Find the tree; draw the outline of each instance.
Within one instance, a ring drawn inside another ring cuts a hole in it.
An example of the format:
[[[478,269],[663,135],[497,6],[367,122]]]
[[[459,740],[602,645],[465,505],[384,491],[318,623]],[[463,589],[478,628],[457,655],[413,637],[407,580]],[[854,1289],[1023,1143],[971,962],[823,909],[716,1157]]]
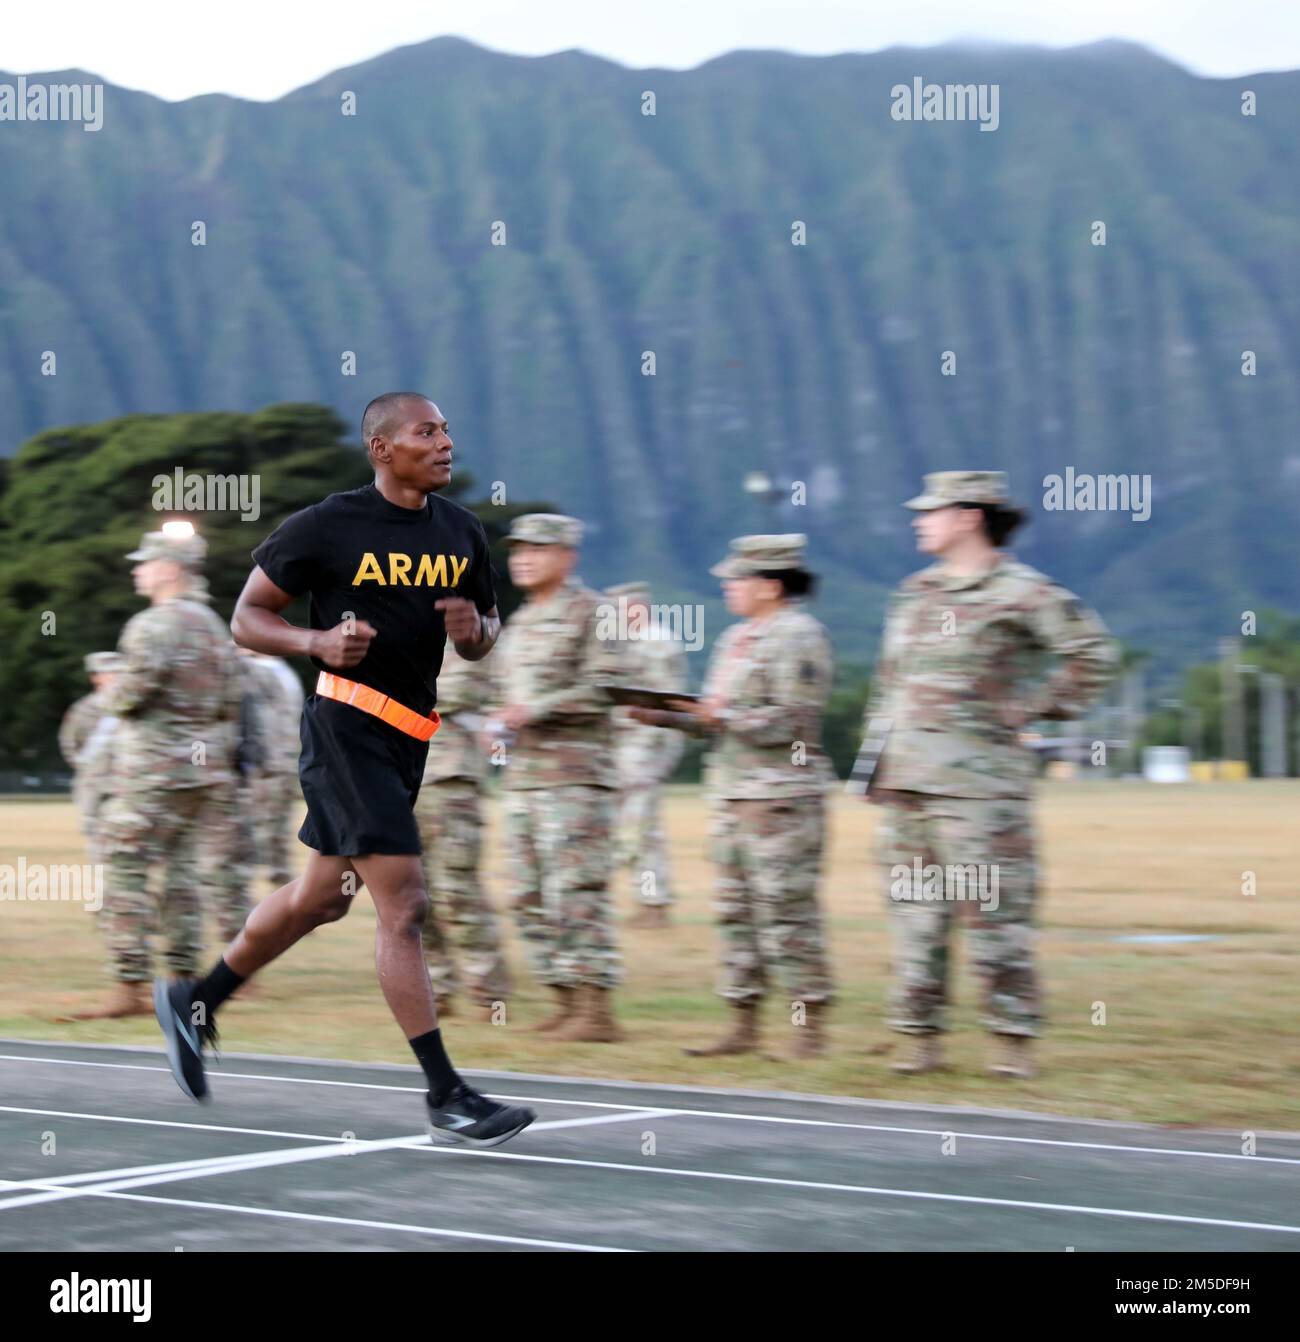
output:
[[[0,766],[31,771],[58,766],[55,736],[62,712],[89,689],[82,665],[86,653],[116,647],[122,625],[140,608],[125,555],[169,516],[191,519],[209,544],[206,571],[214,609],[227,621],[251,566],[250,551],[287,516],[335,491],[356,488],[373,478],[365,454],[334,410],[313,404],[278,404],[253,413],[141,415],[44,431],[22,446],[0,476],[0,635],[7,653],[0,665]],[[172,479],[177,468],[189,476],[233,476],[258,482],[258,516],[245,521],[238,509],[159,512],[159,480]],[[508,508],[465,500],[473,481],[462,475],[447,491],[481,517],[489,534],[503,612],[519,603],[505,565],[503,539],[513,515],[549,509],[545,503],[521,503]],[[286,617],[307,624],[306,601],[291,605]],[[305,678],[312,674],[304,662],[295,668]]]

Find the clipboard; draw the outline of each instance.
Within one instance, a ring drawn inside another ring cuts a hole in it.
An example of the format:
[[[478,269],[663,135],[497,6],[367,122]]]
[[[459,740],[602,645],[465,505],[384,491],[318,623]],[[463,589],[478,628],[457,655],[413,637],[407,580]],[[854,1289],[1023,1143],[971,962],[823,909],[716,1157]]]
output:
[[[866,731],[863,742],[848,779],[845,784],[845,791],[851,795],[865,796],[869,790],[892,725],[892,718],[874,716],[868,720]]]
[[[674,711],[670,705],[670,701],[681,701],[699,702],[699,696],[688,692],[672,691],[663,691],[649,688],[618,685],[607,685],[603,688],[614,704],[625,706],[631,706],[668,711]]]

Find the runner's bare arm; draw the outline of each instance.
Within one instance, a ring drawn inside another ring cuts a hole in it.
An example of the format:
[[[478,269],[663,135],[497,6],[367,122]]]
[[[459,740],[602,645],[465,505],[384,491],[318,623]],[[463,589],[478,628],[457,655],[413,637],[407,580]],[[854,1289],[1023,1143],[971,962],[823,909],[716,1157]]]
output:
[[[363,659],[376,631],[368,622],[361,620],[341,623],[331,630],[302,629],[289,623],[279,614],[294,600],[294,596],[277,586],[260,567],[254,567],[238,599],[231,621],[232,634],[236,643],[256,651],[278,656],[310,656],[334,667],[352,667]]]
[[[443,611],[447,635],[452,639],[459,656],[468,661],[477,661],[487,656],[499,636],[501,624],[497,608],[493,606],[487,613],[481,614],[470,600],[451,597],[435,601],[435,608]]]

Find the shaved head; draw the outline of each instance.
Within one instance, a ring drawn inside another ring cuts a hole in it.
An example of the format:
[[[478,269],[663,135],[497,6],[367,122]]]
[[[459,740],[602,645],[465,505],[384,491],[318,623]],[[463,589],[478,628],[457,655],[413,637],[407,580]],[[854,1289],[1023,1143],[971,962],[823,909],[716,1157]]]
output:
[[[412,402],[429,403],[431,399],[421,393],[407,392],[389,392],[376,397],[369,402],[364,411],[362,423],[363,445],[368,449],[372,439],[377,436],[387,439],[391,438],[395,425],[400,423],[403,410]]]
[[[447,421],[439,407],[422,393],[403,391],[386,393],[371,400],[363,414],[362,431],[366,453],[375,472],[376,486],[391,501],[407,498],[399,506],[422,507],[428,494],[443,489],[451,482],[453,449]]]

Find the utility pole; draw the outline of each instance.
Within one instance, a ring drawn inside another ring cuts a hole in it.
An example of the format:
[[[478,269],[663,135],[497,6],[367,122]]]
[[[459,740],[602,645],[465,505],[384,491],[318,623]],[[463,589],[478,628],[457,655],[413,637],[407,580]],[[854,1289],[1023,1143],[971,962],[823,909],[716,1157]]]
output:
[[[1129,772],[1136,776],[1142,774],[1140,737],[1145,725],[1145,708],[1144,677],[1140,667],[1132,667],[1125,676],[1123,686],[1123,699],[1126,733],[1130,744],[1128,766]]]
[[[1285,777],[1287,770],[1286,707],[1285,680],[1280,674],[1260,672],[1260,772],[1263,777]]]
[[[1222,722],[1220,760],[1245,760],[1244,707],[1242,697],[1242,687],[1239,671],[1239,641],[1234,638],[1220,639],[1220,654],[1222,697]]]

